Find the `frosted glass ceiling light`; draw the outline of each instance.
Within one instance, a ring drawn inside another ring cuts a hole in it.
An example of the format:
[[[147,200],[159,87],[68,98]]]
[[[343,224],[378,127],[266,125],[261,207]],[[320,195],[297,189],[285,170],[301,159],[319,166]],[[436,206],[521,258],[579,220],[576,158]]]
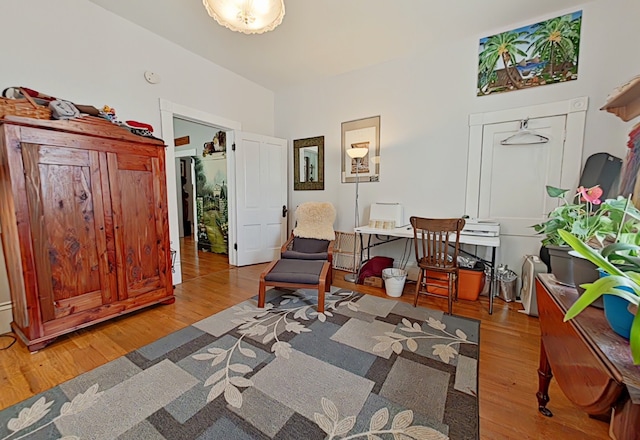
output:
[[[273,30],[282,22],[285,13],[284,0],[203,0],[203,3],[209,15],[221,25],[233,31],[249,34],[259,34]]]

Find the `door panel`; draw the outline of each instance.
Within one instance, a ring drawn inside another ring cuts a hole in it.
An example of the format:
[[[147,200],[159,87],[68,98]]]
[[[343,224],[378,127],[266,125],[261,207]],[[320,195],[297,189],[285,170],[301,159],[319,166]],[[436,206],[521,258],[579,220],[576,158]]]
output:
[[[104,232],[105,224],[99,160],[99,153],[58,147],[53,148],[26,143],[22,149],[26,178],[29,183],[26,187],[36,259],[36,268],[39,285],[39,297],[44,322],[112,302],[111,291],[114,276],[110,272]]]
[[[286,216],[283,217],[283,206],[287,206],[287,140],[246,133],[235,132],[236,144],[235,159],[237,246],[237,265],[240,266],[271,261],[278,257],[280,248],[286,239]]]
[[[137,155],[107,153],[109,175],[113,204],[113,211],[118,273],[119,299],[122,300],[140,295],[156,289],[163,288],[167,286],[166,273],[167,269],[166,256],[168,249],[164,249],[161,238],[164,232],[165,226],[163,211],[166,212],[166,204],[160,192],[158,171],[160,166],[159,158]]]
[[[519,270],[524,260],[524,255],[533,254],[537,255],[540,247],[540,239],[531,226],[543,220],[549,212],[557,206],[557,200],[549,197],[546,192],[546,185],[559,187],[561,183],[565,133],[565,115],[533,119],[528,120],[529,129],[548,138],[549,142],[538,144],[512,145],[501,145],[501,141],[518,132],[520,121],[515,121],[485,125],[483,133],[482,156],[480,183],[479,217],[494,219],[500,223],[502,242],[500,261],[515,270]],[[509,249],[505,249],[508,243]]]

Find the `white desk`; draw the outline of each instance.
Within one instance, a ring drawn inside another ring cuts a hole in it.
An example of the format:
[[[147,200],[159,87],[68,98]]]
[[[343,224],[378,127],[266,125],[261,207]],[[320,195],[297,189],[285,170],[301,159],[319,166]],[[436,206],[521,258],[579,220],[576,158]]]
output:
[[[387,229],[372,228],[367,226],[354,228],[354,231],[360,238],[361,247],[360,252],[360,260],[362,265],[365,249],[367,252],[367,260],[370,256],[370,249],[379,245],[402,239],[414,239],[414,234],[412,226],[404,226],[399,228]],[[491,248],[491,260],[486,260],[464,250],[460,249],[460,252],[479,258],[482,262],[489,265],[491,270],[491,280],[495,280],[495,268],[496,250],[500,245],[500,237],[492,235],[484,235],[479,231],[474,231],[470,233],[463,230],[460,236],[460,243],[464,244],[480,246]],[[489,292],[489,314],[493,313],[494,283],[491,281]],[[363,239],[363,235],[367,235],[368,239],[366,245]],[[372,237],[375,237],[378,241],[372,244]]]

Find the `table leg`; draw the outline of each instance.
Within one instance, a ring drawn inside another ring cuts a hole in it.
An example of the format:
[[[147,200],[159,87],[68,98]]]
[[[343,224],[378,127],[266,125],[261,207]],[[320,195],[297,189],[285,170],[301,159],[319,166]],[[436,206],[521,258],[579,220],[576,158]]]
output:
[[[551,411],[546,406],[550,399],[548,393],[550,382],[553,376],[550,365],[548,361],[546,352],[543,341],[541,339],[540,352],[540,357],[538,373],[539,379],[539,387],[536,395],[539,405],[538,409],[540,413],[547,417],[552,417],[553,415]]]
[[[492,246],[492,255],[491,266],[489,292],[489,314],[491,315],[493,312],[494,288],[496,282],[495,277],[495,268],[496,252],[496,248]]]

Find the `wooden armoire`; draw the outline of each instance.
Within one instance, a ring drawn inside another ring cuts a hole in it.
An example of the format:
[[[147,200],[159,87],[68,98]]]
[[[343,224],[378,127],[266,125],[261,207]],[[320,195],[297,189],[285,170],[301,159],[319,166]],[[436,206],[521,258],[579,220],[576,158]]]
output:
[[[13,318],[12,329],[31,351],[39,350],[60,335],[157,303],[171,304],[174,300],[172,283],[165,166],[165,147],[162,141],[136,135],[101,118],[89,117],[66,121],[56,121],[7,116],[0,120],[0,222],[2,229],[2,241],[11,293]]]

